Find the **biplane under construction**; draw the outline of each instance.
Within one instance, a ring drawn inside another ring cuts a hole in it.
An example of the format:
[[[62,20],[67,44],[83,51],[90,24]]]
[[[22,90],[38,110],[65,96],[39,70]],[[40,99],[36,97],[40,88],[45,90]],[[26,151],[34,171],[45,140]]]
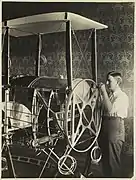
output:
[[[2,123],[2,176],[4,177],[5,172],[8,172],[7,177],[34,177],[38,178],[43,177],[80,177],[81,173],[85,178],[90,173],[86,163],[80,163],[80,157],[88,152],[92,161],[99,162],[101,158],[101,155],[98,142],[97,142],[101,126],[101,112],[98,107],[100,100],[99,91],[97,85],[97,66],[96,31],[100,29],[105,29],[107,26],[74,13],[66,12],[55,12],[53,13],[49,13],[30,16],[11,20],[4,22],[2,29],[4,42],[3,49],[3,62],[5,66],[3,88],[2,87],[3,97],[2,108],[3,112]],[[42,36],[51,33],[57,33],[61,32],[65,33],[66,52],[65,54],[67,78],[40,76],[40,64],[41,54]],[[10,36],[16,37],[37,36],[37,56],[35,64],[35,76],[23,76],[14,78],[10,78],[9,65],[10,67]],[[74,31],[91,30],[91,36],[90,40],[92,45],[91,52],[92,79],[82,79],[82,77],[74,78],[72,74],[72,45],[71,32]]]

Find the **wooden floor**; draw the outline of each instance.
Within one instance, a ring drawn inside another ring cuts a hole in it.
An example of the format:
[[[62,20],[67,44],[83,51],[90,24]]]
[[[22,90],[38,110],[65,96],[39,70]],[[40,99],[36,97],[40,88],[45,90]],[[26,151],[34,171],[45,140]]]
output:
[[[48,156],[46,154],[42,153],[36,157],[37,153],[34,148],[29,148],[26,146],[15,145],[17,146],[11,146],[11,152],[13,157],[13,161],[15,168],[17,176],[18,177],[34,178],[38,178],[41,171]],[[125,178],[129,178],[133,176],[133,155],[131,154],[123,154],[122,152],[122,177]],[[86,162],[88,162],[90,158],[87,158],[87,153],[79,153],[72,151],[71,155],[77,160],[77,171],[75,176],[78,177],[80,176],[80,171],[83,175],[86,166]],[[46,168],[43,174],[43,177],[54,177],[54,175],[62,176],[58,173],[57,164],[56,162],[50,160],[46,167]],[[97,164],[91,163],[89,167],[88,173],[88,177],[94,177],[98,178],[103,177],[102,168],[102,167],[101,163]],[[56,150],[57,155],[61,157],[61,155],[64,149],[64,143],[59,143],[61,144]],[[2,176],[3,178],[5,177],[9,177],[9,175],[8,171],[5,171]]]
[[[17,175],[18,177],[35,178],[39,176],[41,169],[42,168],[38,168],[38,166],[31,165],[27,163],[24,163],[20,164],[20,162],[13,162],[17,164],[15,166],[17,171]],[[131,178],[133,175],[133,157],[132,155],[128,155],[124,154],[122,158],[123,159],[122,164],[122,178]],[[102,171],[102,166],[100,162],[99,165],[93,164],[92,163],[89,169],[88,178],[90,177],[102,178],[104,177]],[[82,172],[84,167],[83,166],[84,162],[85,164],[84,157],[83,155],[82,157],[80,153],[80,159],[78,159],[78,174],[77,171],[74,177],[80,177],[80,175],[79,171]],[[56,171],[52,172],[53,173],[54,173],[56,177],[64,177],[68,178],[73,176],[63,176],[59,173],[57,171],[57,168],[54,166],[56,169]],[[45,177],[53,177],[52,176],[54,174],[49,174],[52,171],[49,171],[50,170],[46,168],[45,173],[44,172]],[[9,177],[8,171],[5,171],[2,176],[4,178]],[[48,176],[47,176],[47,171],[49,176]]]

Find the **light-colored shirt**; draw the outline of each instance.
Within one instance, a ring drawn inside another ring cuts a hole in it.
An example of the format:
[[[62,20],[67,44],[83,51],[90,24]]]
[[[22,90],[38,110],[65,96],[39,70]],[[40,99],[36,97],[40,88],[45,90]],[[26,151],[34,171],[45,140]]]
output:
[[[109,114],[111,116],[125,118],[127,117],[128,113],[129,102],[128,97],[125,92],[124,92],[120,89],[119,89],[115,91],[110,98],[112,104],[112,108]]]

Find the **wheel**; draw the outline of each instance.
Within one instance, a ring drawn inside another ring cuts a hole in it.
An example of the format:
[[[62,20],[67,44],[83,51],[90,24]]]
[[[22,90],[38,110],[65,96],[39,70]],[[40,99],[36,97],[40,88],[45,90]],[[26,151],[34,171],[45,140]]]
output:
[[[69,145],[76,151],[79,152],[85,152],[89,150],[94,144],[97,140],[100,131],[101,123],[101,119],[100,112],[98,112],[98,108],[96,108],[99,102],[99,92],[97,88],[96,84],[93,80],[89,79],[83,79],[85,80],[80,79],[76,79],[73,83],[74,87],[72,91],[69,95],[66,105],[65,114],[65,131]]]
[[[48,101],[47,118],[47,122],[48,134],[50,135],[57,131],[59,131],[63,133],[64,133],[64,117],[65,113],[64,110],[65,110],[64,108],[65,104],[64,106],[65,98],[64,92],[63,94],[63,98],[59,97],[58,96],[58,92],[54,92],[53,89],[50,94],[49,101]]]

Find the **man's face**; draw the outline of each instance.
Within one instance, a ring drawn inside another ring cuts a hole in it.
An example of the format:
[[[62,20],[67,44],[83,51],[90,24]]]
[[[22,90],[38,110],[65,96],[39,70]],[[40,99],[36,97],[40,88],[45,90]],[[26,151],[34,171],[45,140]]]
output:
[[[109,75],[107,79],[107,82],[106,83],[109,89],[110,90],[114,92],[117,86],[117,81],[113,76]]]

